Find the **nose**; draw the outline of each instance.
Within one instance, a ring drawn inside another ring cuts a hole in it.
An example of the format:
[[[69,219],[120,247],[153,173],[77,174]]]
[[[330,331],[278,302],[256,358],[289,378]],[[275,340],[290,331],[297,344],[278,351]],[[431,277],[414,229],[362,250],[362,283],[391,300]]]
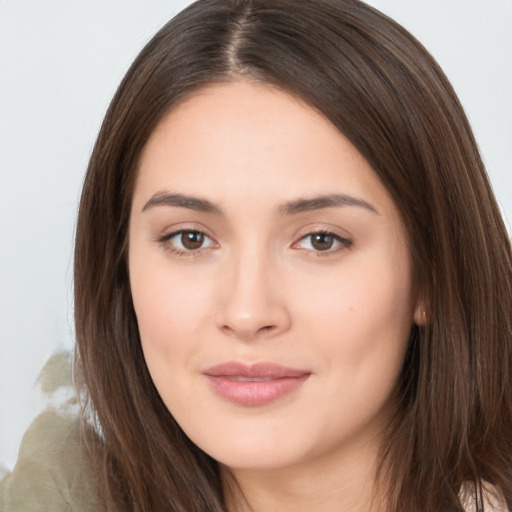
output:
[[[281,280],[277,278],[279,272],[266,256],[253,251],[249,255],[247,251],[236,260],[229,263],[229,269],[224,275],[220,289],[221,294],[217,316],[217,325],[225,334],[233,336],[244,341],[248,341],[275,336],[280,333],[284,332],[290,327],[291,319],[285,298],[287,292],[283,288]]]

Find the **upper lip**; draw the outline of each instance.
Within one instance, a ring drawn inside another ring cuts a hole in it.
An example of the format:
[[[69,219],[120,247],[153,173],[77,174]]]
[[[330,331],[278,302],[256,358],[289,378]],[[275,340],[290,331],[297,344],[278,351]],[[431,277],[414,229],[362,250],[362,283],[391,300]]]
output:
[[[311,372],[306,370],[287,367],[282,365],[270,362],[260,362],[251,364],[234,361],[228,361],[208,368],[203,373],[208,376],[217,377],[233,377],[258,378],[295,378],[310,374]]]

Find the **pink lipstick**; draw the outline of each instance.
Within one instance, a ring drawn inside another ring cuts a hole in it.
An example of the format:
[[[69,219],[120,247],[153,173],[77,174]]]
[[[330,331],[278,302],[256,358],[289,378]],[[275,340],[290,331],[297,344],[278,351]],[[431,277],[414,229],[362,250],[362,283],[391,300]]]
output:
[[[207,379],[213,391],[223,398],[236,404],[247,406],[258,406],[265,405],[289,394],[301,386],[312,375],[309,371],[290,368],[268,362],[263,362],[252,364],[231,361],[211,367],[203,372]]]

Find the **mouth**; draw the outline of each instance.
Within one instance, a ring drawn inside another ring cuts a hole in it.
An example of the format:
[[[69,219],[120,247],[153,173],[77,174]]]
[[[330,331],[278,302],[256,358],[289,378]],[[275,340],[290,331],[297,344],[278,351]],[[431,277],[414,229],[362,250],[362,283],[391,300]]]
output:
[[[218,395],[224,399],[239,405],[255,407],[268,404],[288,395],[303,385],[311,375],[311,371],[291,368],[268,362],[262,362],[254,364],[247,364],[235,361],[231,361],[209,368],[203,372],[212,390]]]

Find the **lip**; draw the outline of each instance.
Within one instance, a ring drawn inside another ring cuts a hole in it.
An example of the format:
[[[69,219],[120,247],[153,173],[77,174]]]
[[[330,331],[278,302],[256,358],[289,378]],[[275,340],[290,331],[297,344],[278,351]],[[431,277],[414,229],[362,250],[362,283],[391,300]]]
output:
[[[230,361],[209,368],[203,372],[212,390],[221,397],[235,404],[254,407],[268,404],[291,393],[300,387],[311,375],[310,371],[292,368],[269,362],[262,362],[250,364],[234,361]]]

